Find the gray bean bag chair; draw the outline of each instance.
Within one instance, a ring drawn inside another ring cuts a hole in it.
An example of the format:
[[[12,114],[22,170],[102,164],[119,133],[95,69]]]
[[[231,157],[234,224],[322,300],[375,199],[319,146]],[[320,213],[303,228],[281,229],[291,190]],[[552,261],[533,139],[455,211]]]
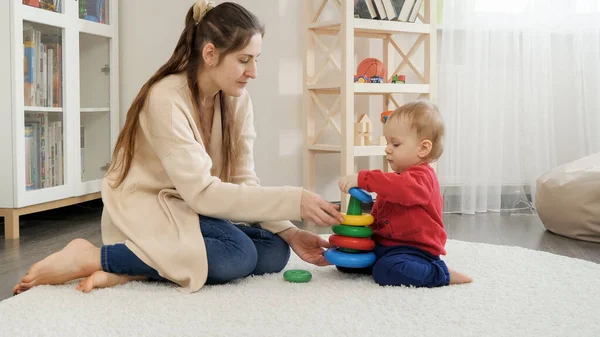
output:
[[[568,237],[585,241],[600,242],[600,152],[560,166],[545,173],[537,180],[536,197],[535,205],[537,209],[538,215],[545,227],[551,232]]]

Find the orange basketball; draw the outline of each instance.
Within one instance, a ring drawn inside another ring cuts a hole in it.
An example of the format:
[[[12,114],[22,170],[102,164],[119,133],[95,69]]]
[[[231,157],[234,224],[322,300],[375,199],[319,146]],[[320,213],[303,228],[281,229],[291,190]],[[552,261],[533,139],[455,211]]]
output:
[[[358,66],[357,71],[357,76],[366,76],[370,78],[374,76],[378,76],[385,80],[387,76],[387,73],[383,63],[379,60],[375,58],[367,58],[362,61]]]

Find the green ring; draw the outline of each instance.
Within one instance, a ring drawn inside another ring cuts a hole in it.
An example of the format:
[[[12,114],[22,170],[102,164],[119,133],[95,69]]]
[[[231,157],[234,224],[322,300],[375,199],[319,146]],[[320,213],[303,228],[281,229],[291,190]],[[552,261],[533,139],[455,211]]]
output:
[[[368,227],[360,226],[353,226],[337,225],[333,225],[332,229],[334,233],[339,235],[353,237],[364,238],[372,236],[372,229]]]
[[[292,270],[289,270],[285,272],[284,272],[283,276],[286,281],[296,283],[304,283],[309,282],[312,278],[312,274],[305,270],[296,269]]]
[[[364,251],[349,248],[339,247],[337,249],[342,252],[354,254],[357,253],[361,253]]]

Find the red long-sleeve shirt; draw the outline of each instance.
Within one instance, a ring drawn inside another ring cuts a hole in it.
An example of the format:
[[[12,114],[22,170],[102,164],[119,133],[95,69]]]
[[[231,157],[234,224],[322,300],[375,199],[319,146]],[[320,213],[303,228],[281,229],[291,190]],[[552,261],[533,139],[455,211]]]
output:
[[[412,246],[426,251],[435,256],[446,255],[445,246],[447,238],[442,218],[443,203],[439,183],[435,172],[429,164],[422,164],[410,168],[400,173],[394,172],[386,173],[379,170],[360,170],[358,177],[358,187],[367,191],[377,193],[377,197],[371,213],[376,218],[372,226],[373,232],[372,238],[380,244],[386,246],[403,245]]]

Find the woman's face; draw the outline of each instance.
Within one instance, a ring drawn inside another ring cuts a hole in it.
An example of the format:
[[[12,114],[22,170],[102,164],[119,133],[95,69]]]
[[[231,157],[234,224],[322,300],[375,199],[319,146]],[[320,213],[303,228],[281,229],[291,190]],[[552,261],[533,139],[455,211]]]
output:
[[[257,75],[257,59],[261,52],[262,40],[262,36],[257,33],[250,40],[246,47],[238,51],[226,55],[220,64],[214,67],[208,67],[211,74],[212,79],[219,89],[227,95],[237,97],[241,96],[245,88],[248,83],[249,79],[255,79]]]

